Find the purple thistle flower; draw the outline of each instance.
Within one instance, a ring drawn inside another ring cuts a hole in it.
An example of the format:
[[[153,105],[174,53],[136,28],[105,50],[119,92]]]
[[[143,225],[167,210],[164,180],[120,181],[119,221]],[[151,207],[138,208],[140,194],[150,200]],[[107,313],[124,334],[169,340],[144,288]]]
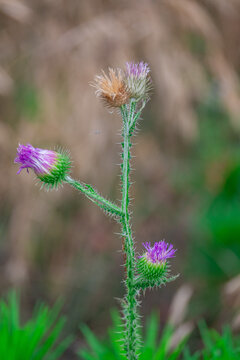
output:
[[[166,278],[168,274],[169,268],[168,264],[167,259],[175,256],[176,251],[173,247],[173,245],[169,244],[164,241],[155,242],[153,246],[148,242],[143,243],[143,245],[147,251],[143,255],[139,257],[137,264],[137,268],[140,276],[145,279],[152,280],[158,280],[162,278]]]
[[[177,250],[173,249],[173,245],[169,244],[164,241],[158,241],[160,242],[155,242],[154,246],[152,248],[150,243],[149,242],[143,243],[143,245],[147,251],[143,256],[146,256],[146,259],[151,262],[156,264],[165,262],[168,258],[170,258],[174,257],[176,251]]]
[[[58,156],[57,152],[54,151],[35,148],[30,144],[24,145],[19,144],[17,151],[17,156],[13,162],[17,163],[21,165],[17,173],[20,173],[23,169],[27,169],[32,168],[37,176],[41,176],[48,175],[53,168],[56,162]]]
[[[36,148],[34,148],[31,144],[23,145],[19,144],[17,151],[17,156],[14,162],[20,165],[20,167],[17,173],[19,173],[26,168],[28,172],[29,167],[34,171],[38,178],[48,187],[57,187],[61,182],[65,180],[71,166],[71,162],[68,155],[66,153]]]
[[[142,62],[138,63],[128,62],[126,64],[125,81],[127,89],[131,98],[135,99],[137,101],[141,100],[148,99],[149,95],[149,91],[151,90],[152,86],[151,79],[149,75],[150,71],[149,65],[146,63]]]

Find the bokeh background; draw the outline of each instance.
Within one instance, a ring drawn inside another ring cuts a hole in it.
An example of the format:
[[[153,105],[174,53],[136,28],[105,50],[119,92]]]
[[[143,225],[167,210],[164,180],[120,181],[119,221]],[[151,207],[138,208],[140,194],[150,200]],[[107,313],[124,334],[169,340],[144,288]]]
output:
[[[16,287],[20,289],[26,314],[31,312],[33,306],[39,299],[51,304],[60,296],[64,298],[69,330],[76,331],[80,322],[85,322],[98,334],[104,333],[110,321],[109,309],[118,305],[116,298],[123,296],[121,243],[118,226],[85,198],[66,185],[57,191],[40,191],[32,173],[23,172],[16,176],[17,166],[13,163],[18,143],[30,143],[38,147],[53,148],[59,146],[70,150],[74,165],[72,173],[75,178],[94,185],[103,194],[112,199],[120,199],[119,175],[121,120],[117,113],[110,113],[95,96],[94,90],[89,84],[100,71],[112,67],[123,67],[126,61],[147,61],[151,67],[154,89],[151,100],[146,106],[135,141],[132,178],[135,182],[132,191],[133,226],[137,250],[141,252],[143,241],[158,241],[164,238],[178,249],[177,256],[172,263],[172,273],[181,273],[180,278],[166,288],[146,294],[141,313],[150,314],[153,308],[160,309],[162,322],[166,320],[173,294],[184,284],[194,293],[188,307],[188,318],[195,323],[201,318],[217,327],[226,322],[239,329],[240,279],[238,275],[240,267],[240,103],[239,89],[240,51],[239,41],[240,25],[240,0],[234,0],[145,0],[120,1],[108,0],[0,0],[0,161],[1,165],[0,188],[0,294]]]

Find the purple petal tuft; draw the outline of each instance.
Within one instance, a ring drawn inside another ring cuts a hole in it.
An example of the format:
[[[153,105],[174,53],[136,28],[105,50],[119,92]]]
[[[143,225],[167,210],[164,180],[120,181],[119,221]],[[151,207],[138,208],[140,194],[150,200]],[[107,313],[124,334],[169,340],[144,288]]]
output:
[[[150,71],[150,69],[147,63],[142,62],[138,63],[128,62],[126,63],[127,73],[129,76],[133,76],[138,78],[147,77]]]
[[[161,242],[155,242],[154,246],[152,248],[149,242],[143,243],[143,245],[147,251],[145,255],[146,255],[147,259],[153,263],[157,263],[166,261],[166,259],[171,258],[175,256],[176,249],[174,249],[172,244],[169,244],[164,241],[159,241]]]
[[[16,163],[21,165],[17,173],[20,173],[22,169],[27,169],[32,168],[36,174],[40,176],[48,174],[55,165],[58,154],[54,151],[35,148],[30,144],[24,145],[19,144],[17,151],[17,156],[14,161]]]

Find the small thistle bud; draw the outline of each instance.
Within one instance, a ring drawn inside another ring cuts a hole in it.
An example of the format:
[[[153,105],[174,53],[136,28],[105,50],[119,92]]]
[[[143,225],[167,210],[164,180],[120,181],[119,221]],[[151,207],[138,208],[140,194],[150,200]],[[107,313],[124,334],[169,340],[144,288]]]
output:
[[[17,156],[14,162],[21,165],[17,173],[26,168],[28,172],[29,167],[34,171],[37,177],[45,184],[49,187],[56,187],[64,180],[68,173],[71,165],[70,159],[66,153],[42,149],[36,148],[29,144],[25,145],[19,145],[17,152]]]
[[[131,98],[133,98],[137,100],[135,101],[139,101],[143,99],[147,99],[149,97],[149,93],[152,87],[151,80],[149,73],[150,73],[150,69],[147,63],[142,62],[138,63],[128,63],[127,61],[126,66],[126,74],[125,78],[126,86],[129,92]]]
[[[95,83],[92,85],[97,89],[96,92],[97,96],[104,100],[105,103],[110,107],[116,108],[128,103],[129,101],[129,94],[126,87],[123,77],[122,72],[120,69],[115,70],[109,67],[109,76],[106,75],[105,72],[102,72],[102,75],[95,77]]]
[[[140,257],[137,266],[139,274],[143,276],[143,278],[150,280],[157,280],[168,273],[168,266],[167,259],[173,257],[176,251],[170,243],[170,245],[164,241],[160,241],[155,243],[152,248],[149,242],[143,243],[143,245],[147,251]]]

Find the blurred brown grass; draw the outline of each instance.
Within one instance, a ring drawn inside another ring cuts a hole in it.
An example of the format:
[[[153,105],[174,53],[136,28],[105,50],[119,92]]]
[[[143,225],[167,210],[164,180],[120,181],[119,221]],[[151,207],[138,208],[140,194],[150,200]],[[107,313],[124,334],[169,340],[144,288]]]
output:
[[[154,92],[152,100],[147,106],[135,150],[138,159],[132,163],[136,170],[132,177],[137,180],[134,193],[136,206],[140,206],[134,221],[137,244],[152,237],[159,239],[169,230],[168,237],[175,236],[174,243],[182,241],[177,228],[183,219],[173,225],[171,219],[156,212],[162,201],[173,201],[167,177],[172,155],[197,139],[198,129],[196,105],[212,93],[217,93],[230,118],[230,126],[238,133],[240,129],[239,71],[240,57],[238,34],[240,30],[240,0],[207,0],[125,1],[96,0],[92,1],[36,0],[0,0],[0,154],[2,174],[0,178],[1,214],[0,232],[1,236],[0,253],[1,283],[3,289],[13,285],[21,287],[31,301],[39,297],[54,298],[63,293],[69,300],[69,313],[72,321],[87,320],[100,324],[109,307],[114,305],[113,296],[121,296],[119,267],[121,263],[120,242],[118,236],[111,234],[120,230],[83,198],[67,188],[48,193],[33,185],[33,176],[26,173],[17,176],[13,161],[18,143],[29,143],[41,147],[61,146],[70,149],[74,163],[73,173],[75,177],[95,185],[104,194],[119,198],[119,167],[114,165],[119,163],[120,121],[117,114],[110,114],[95,97],[94,91],[89,85],[96,74],[110,66],[122,67],[127,60],[148,61],[152,70]],[[146,306],[159,303],[157,296],[154,300],[145,300]]]

